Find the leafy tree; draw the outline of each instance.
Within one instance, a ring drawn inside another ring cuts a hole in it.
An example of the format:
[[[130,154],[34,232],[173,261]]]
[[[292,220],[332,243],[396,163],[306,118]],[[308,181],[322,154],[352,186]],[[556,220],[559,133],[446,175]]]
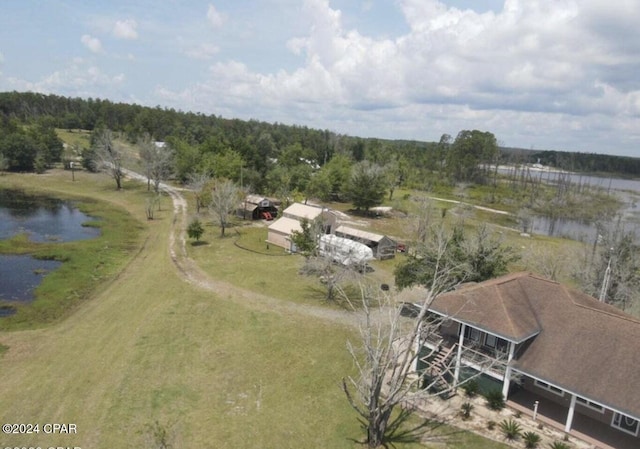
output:
[[[322,171],[313,174],[310,178],[307,184],[305,193],[307,198],[317,198],[323,201],[330,201],[332,188],[331,185],[331,180],[329,179],[328,172],[320,170]]]
[[[88,148],[83,148],[81,151],[81,164],[84,169],[90,172],[96,173],[95,172],[99,171],[98,163],[98,159],[97,152],[95,146],[92,146]]]
[[[301,231],[293,231],[291,237],[292,242],[296,245],[297,250],[306,257],[308,257],[315,254],[318,244],[317,237],[321,229],[321,222],[317,221],[310,221],[306,218],[303,218],[300,223]]]
[[[190,238],[194,238],[198,242],[204,232],[204,228],[202,224],[198,218],[194,218],[189,224],[187,228],[187,233]]]
[[[347,195],[347,184],[350,182],[352,162],[347,156],[341,155],[337,155],[321,168],[318,176],[326,176],[330,185],[329,197],[333,200],[343,200]]]
[[[482,164],[488,164],[495,161],[495,159],[499,153],[496,138],[492,133],[475,130],[472,131],[464,130],[459,132],[455,140],[448,150],[446,162],[449,173],[453,180],[457,182],[479,182],[484,181],[484,177],[486,173],[482,168]]]
[[[231,181],[218,179],[214,183],[211,195],[210,209],[214,217],[219,223],[221,230],[221,237],[224,237],[226,228],[228,227],[232,213],[234,212],[238,205],[240,200],[240,191],[236,185]]]
[[[386,179],[387,187],[389,191],[389,201],[392,201],[394,192],[397,187],[402,186],[407,176],[409,169],[409,161],[405,157],[399,156],[397,159],[393,160],[384,166],[384,168]]]
[[[175,157],[175,167],[176,175],[180,181],[185,182],[191,173],[196,173],[203,172],[202,161],[202,155],[197,147],[184,140],[173,138],[167,141],[173,150]]]
[[[15,132],[5,136],[0,139],[0,151],[8,161],[8,169],[11,171],[32,171],[34,168],[35,159],[38,153],[38,147],[31,137],[22,132]]]
[[[6,171],[9,167],[9,163],[8,159],[3,155],[5,154],[0,153],[0,172],[2,172]]]
[[[367,211],[372,207],[376,206],[382,203],[386,192],[387,185],[384,170],[379,166],[372,164],[367,161],[363,161],[354,165],[350,179],[347,185],[348,196],[354,205],[358,210],[363,209]]]
[[[52,124],[42,120],[39,123],[29,129],[29,134],[37,146],[38,148],[38,155],[42,160],[41,164],[47,166],[51,166],[52,164],[61,160],[63,149],[63,143],[58,137]]]
[[[431,227],[428,238],[424,245],[417,245],[415,253],[408,255],[406,260],[397,265],[394,273],[397,287],[403,288],[415,285],[430,285],[433,281],[433,276],[442,266],[451,267],[450,276],[456,283],[469,282],[479,282],[499,276],[507,272],[507,268],[509,264],[519,259],[513,248],[502,244],[501,240],[491,235],[486,226],[479,227],[471,237],[466,236],[461,225],[456,225],[451,232],[447,232],[442,226]]]

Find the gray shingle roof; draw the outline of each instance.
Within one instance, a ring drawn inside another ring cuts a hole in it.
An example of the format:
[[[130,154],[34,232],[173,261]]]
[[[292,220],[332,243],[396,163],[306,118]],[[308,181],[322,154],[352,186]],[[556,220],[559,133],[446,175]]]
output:
[[[430,309],[484,330],[518,341],[530,334],[530,341],[520,347],[513,365],[515,369],[634,417],[640,417],[640,321],[609,305],[600,302],[596,299],[555,282],[527,273],[516,273],[441,295],[432,303]]]

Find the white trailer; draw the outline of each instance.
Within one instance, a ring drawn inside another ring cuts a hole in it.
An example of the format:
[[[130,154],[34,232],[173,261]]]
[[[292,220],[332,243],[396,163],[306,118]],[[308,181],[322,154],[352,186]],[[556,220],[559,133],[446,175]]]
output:
[[[330,257],[336,262],[347,266],[355,264],[360,265],[366,265],[367,262],[374,259],[373,251],[364,244],[348,239],[329,234],[321,236],[319,242],[319,254],[324,257]]]

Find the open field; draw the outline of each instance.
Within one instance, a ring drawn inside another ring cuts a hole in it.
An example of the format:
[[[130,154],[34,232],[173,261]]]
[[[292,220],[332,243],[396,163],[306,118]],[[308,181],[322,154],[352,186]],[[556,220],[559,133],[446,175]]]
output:
[[[338,385],[342,376],[352,371],[344,342],[354,336],[354,329],[283,307],[272,308],[273,302],[247,301],[226,286],[217,294],[183,281],[170,256],[168,235],[174,218],[167,202],[152,222],[144,220],[145,190],[131,185],[122,192],[116,192],[111,181],[99,175],[77,172],[77,183],[71,183],[66,172],[52,171],[47,177],[7,175],[2,182],[34,186],[46,184],[48,193],[80,194],[113,204],[140,220],[139,251],[128,256],[126,267],[118,277],[100,285],[93,297],[60,322],[37,329],[0,333],[0,356],[0,369],[3,379],[0,389],[0,422],[5,423],[76,423],[77,435],[0,435],[0,446],[76,446],[84,448],[158,447],[158,437],[164,430],[175,448],[280,448],[293,447],[352,448],[360,446],[351,440],[361,437],[361,431]],[[497,444],[459,433],[450,447],[490,448]],[[405,449],[416,445],[400,444]]]

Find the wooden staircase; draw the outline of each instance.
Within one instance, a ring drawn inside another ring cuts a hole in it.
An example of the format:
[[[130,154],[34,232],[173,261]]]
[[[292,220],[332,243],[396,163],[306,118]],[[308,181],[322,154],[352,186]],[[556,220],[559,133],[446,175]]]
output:
[[[455,355],[456,343],[450,347],[445,347],[440,349],[431,360],[423,360],[428,366],[426,374],[430,378],[431,388],[432,389],[437,392],[442,392],[441,396],[444,398],[450,397],[455,392],[450,387],[449,381],[447,380],[446,375],[451,374],[450,366],[451,358]]]

